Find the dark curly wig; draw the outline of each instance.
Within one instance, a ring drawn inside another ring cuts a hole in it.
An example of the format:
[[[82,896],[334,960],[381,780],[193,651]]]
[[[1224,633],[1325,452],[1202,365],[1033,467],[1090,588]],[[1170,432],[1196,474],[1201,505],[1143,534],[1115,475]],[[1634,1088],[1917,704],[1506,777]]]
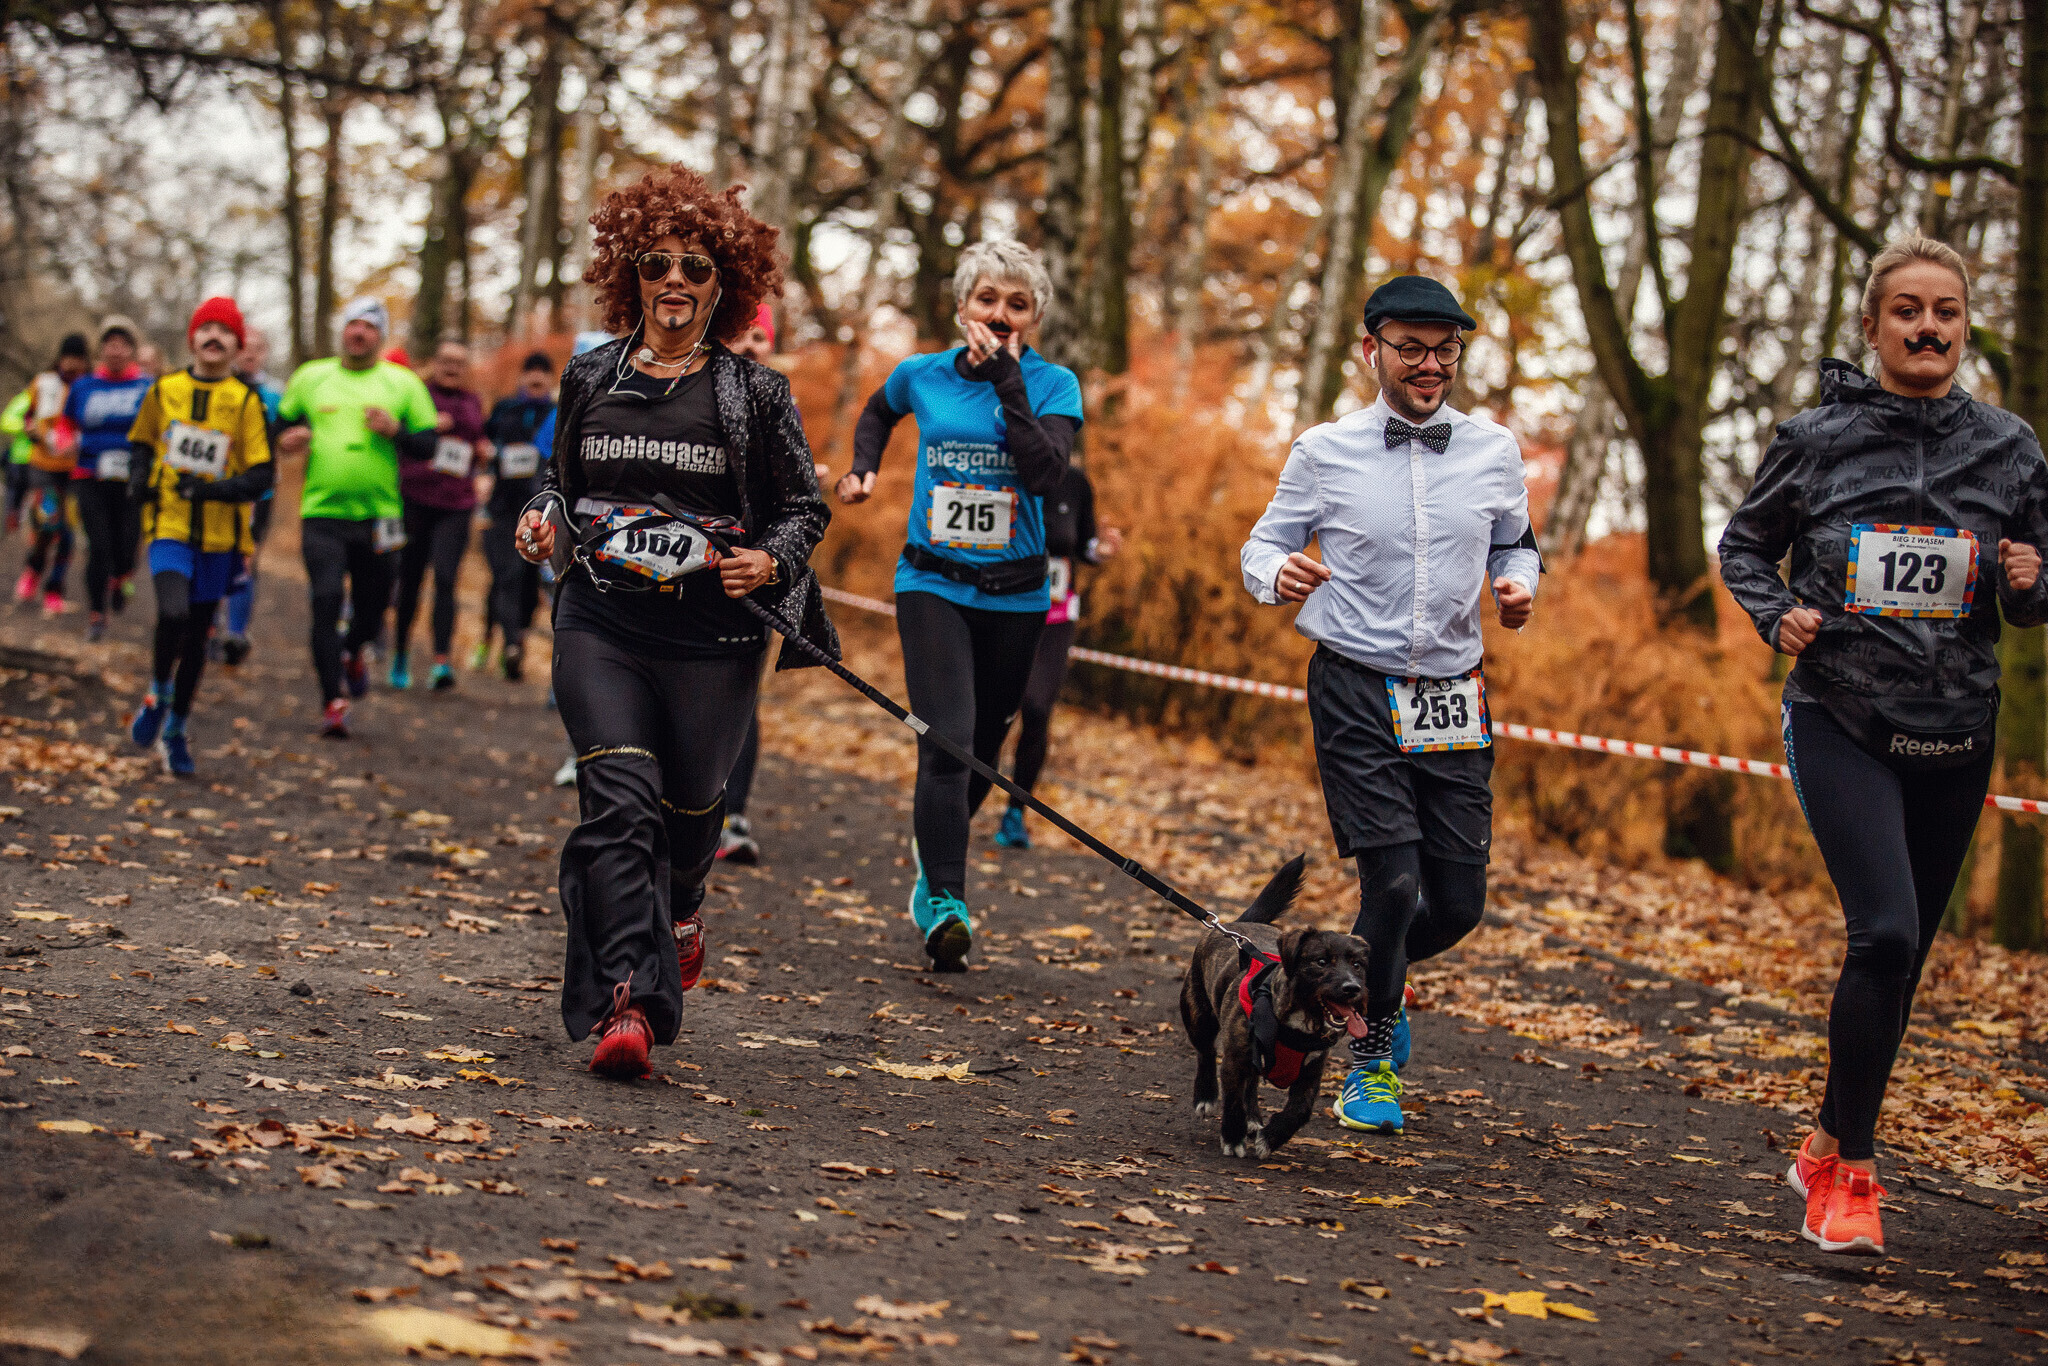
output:
[[[708,335],[721,342],[731,341],[752,325],[762,301],[779,291],[784,278],[774,250],[779,231],[747,214],[740,201],[744,188],[738,185],[716,193],[702,176],[680,165],[646,174],[638,182],[609,194],[591,219],[595,250],[582,278],[593,287],[604,327],[619,336],[627,335],[641,320],[640,284],[635,262],[660,237],[672,234],[686,240],[696,238],[718,266],[721,290]]]

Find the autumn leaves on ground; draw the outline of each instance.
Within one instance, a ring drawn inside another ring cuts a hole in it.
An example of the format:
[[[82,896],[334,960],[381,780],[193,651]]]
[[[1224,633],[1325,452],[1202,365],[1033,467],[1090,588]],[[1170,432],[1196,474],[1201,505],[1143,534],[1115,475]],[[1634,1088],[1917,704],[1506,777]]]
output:
[[[1780,1173],[1812,1100],[1835,931],[1806,895],[1769,895],[1640,856],[1596,860],[1506,833],[1487,927],[1422,974],[1409,1133],[1399,1140],[1353,1136],[1323,1116],[1267,1162],[1225,1160],[1186,1104],[1190,1068],[1173,1003],[1193,927],[1045,829],[1028,855],[975,843],[976,972],[931,978],[902,923],[911,750],[899,726],[819,673],[771,680],[758,820],[769,862],[713,877],[711,979],[647,1083],[595,1081],[555,1015],[562,931],[550,887],[574,797],[547,784],[563,746],[541,690],[466,674],[454,695],[374,693],[348,746],[315,739],[298,592],[276,555],[253,661],[209,680],[195,724],[201,780],[178,785],[126,750],[118,731],[141,667],[146,596],[98,650],[20,614],[0,621],[18,668],[0,675],[0,879],[0,1281],[0,1361],[387,1361],[409,1352],[644,1366],[674,1357],[1036,1363],[1711,1360],[1993,1362],[2048,1350],[2036,1327],[2047,1286],[2038,961],[1955,941],[1941,946],[1888,1115],[1891,1259],[1871,1265],[1808,1252]],[[1331,859],[1314,785],[1284,753],[1250,767],[1194,743],[1081,713],[1062,714],[1049,797],[1210,903],[1240,905],[1287,855],[1313,854],[1300,920],[1343,924],[1354,892]],[[900,693],[887,624],[847,617],[853,663]]]

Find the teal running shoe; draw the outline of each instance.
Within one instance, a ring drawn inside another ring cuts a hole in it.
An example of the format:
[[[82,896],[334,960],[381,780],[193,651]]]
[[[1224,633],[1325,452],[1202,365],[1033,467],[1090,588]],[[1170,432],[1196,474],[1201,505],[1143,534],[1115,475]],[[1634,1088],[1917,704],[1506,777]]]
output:
[[[436,691],[452,689],[457,685],[452,666],[446,662],[440,662],[433,665],[430,675],[430,687]]]
[[[956,895],[943,890],[926,898],[922,915],[913,915],[924,934],[925,953],[933,960],[933,971],[947,973],[965,972],[964,960],[972,946],[971,921],[966,903]]]
[[[1397,1134],[1404,1130],[1404,1119],[1400,1106],[1403,1084],[1390,1061],[1381,1061],[1369,1066],[1354,1067],[1348,1075],[1339,1099],[1333,1108],[1334,1117],[1345,1127],[1355,1130]]]
[[[394,652],[388,675],[388,685],[395,690],[408,690],[411,683],[408,653],[403,651]]]
[[[1032,846],[1025,822],[1025,812],[1022,807],[1008,807],[994,838],[995,843],[1002,847],[1029,850]]]
[[[923,926],[919,918],[921,910],[929,899],[929,888],[925,877],[917,840],[913,835],[910,845],[910,855],[915,872],[915,878],[907,905],[907,912],[922,930]]]
[[[167,704],[153,690],[147,694],[132,720],[130,733],[132,742],[140,748],[147,749],[155,744],[168,712]]]
[[[1397,1015],[1393,1033],[1392,1050],[1392,1064],[1397,1073],[1405,1070],[1412,1052],[1412,1038],[1407,1005],[1405,1000]]]
[[[162,736],[159,745],[167,773],[175,777],[184,778],[193,776],[197,769],[191,754],[186,734],[181,730],[175,733],[166,731]]]

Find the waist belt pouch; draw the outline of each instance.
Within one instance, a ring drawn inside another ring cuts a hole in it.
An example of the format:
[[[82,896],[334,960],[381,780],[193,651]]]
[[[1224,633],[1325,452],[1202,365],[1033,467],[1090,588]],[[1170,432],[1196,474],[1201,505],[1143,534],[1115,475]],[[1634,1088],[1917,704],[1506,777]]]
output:
[[[1798,684],[1818,698],[1856,743],[1869,754],[1903,770],[1934,771],[1958,767],[1992,751],[2000,695],[1994,690],[1991,695],[1961,698],[1864,696],[1839,688],[1810,671],[1800,671]]]
[[[985,565],[969,565],[943,557],[913,543],[906,543],[902,556],[913,568],[938,574],[946,579],[998,596],[1035,591],[1047,582],[1048,562],[1044,554]]]

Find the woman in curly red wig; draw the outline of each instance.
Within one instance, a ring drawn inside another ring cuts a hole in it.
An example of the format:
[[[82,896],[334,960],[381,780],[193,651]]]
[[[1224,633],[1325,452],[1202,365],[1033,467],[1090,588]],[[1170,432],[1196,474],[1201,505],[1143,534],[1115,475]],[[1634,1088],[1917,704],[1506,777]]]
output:
[[[561,1008],[572,1039],[599,1034],[591,1070],[623,1079],[645,1075],[650,1046],[675,1041],[685,991],[697,982],[707,947],[699,910],[721,832],[724,789],[752,718],[766,633],[741,598],[769,607],[832,656],[838,645],[807,562],[829,519],[786,378],[724,345],[744,331],[782,277],[773,254],[776,231],[743,211],[738,188],[715,194],[701,177],[677,166],[609,195],[592,219],[597,239],[589,271],[608,327],[626,335],[571,361],[563,373],[552,451],[539,494],[521,515],[516,549],[532,564],[563,552],[556,565],[553,680],[560,713],[575,749],[581,822],[564,843],[558,881],[569,933]],[[732,552],[714,557],[692,523],[717,519]],[[780,667],[797,667],[803,656],[791,650]]]

